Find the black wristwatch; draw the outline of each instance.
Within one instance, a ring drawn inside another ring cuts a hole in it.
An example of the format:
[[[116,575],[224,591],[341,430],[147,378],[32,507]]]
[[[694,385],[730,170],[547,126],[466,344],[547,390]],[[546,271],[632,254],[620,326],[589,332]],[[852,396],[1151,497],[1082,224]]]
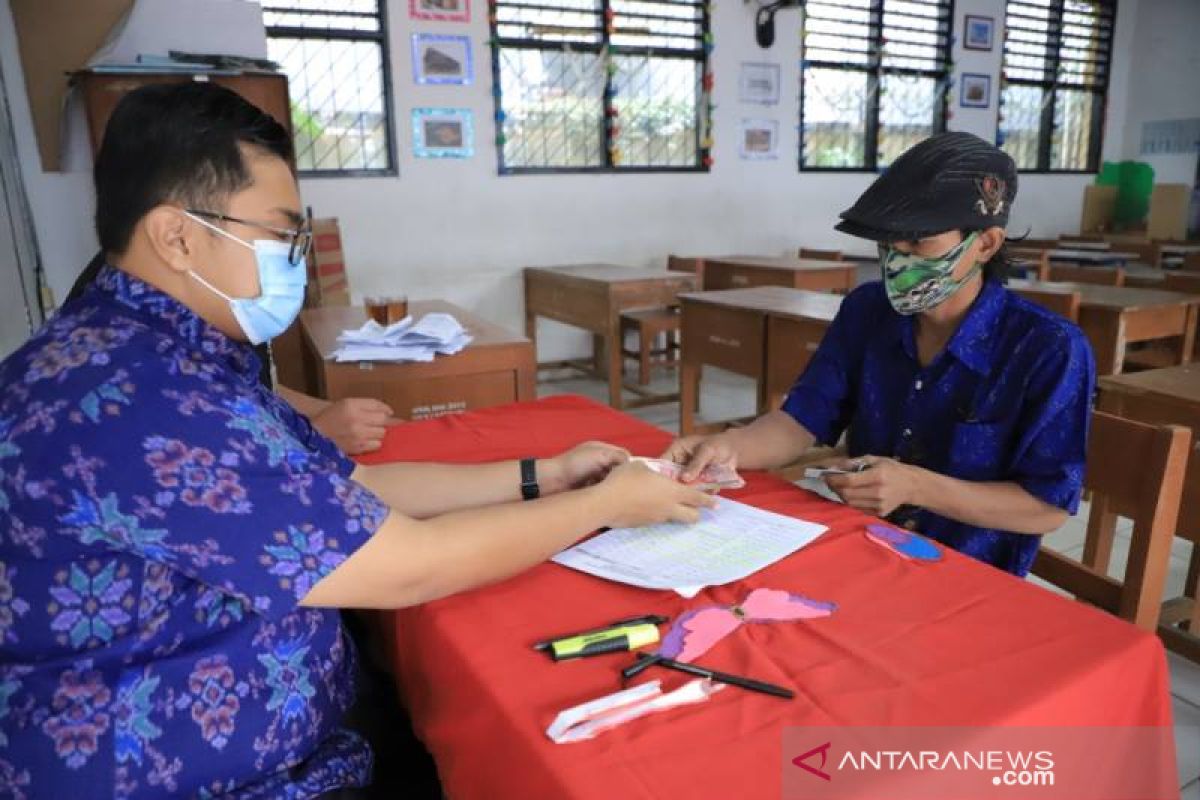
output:
[[[520,468],[521,482],[520,486],[522,499],[527,501],[537,499],[540,495],[540,488],[537,480],[536,467],[536,459],[532,458],[524,458],[520,460]]]

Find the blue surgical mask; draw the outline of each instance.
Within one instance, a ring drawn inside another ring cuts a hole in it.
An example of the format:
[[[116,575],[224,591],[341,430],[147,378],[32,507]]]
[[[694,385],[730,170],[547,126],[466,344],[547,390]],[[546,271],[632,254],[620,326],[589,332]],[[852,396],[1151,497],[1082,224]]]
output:
[[[289,262],[289,243],[260,239],[248,242],[188,212],[184,212],[192,219],[254,251],[260,286],[260,295],[252,298],[232,298],[193,271],[188,273],[207,288],[228,302],[236,320],[249,341],[254,344],[261,344],[283,333],[297,317],[303,304],[307,279],[307,271],[304,257],[295,266]]]

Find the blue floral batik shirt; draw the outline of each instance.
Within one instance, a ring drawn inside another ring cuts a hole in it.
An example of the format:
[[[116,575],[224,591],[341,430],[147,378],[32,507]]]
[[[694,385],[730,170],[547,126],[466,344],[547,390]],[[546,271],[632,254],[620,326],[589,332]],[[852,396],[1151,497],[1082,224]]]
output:
[[[348,477],[354,466],[292,409],[258,383],[258,359],[247,345],[234,342],[168,296],[114,268],[106,266],[89,292],[67,306],[0,366],[0,778],[0,796],[22,798],[213,796],[305,798],[368,780],[372,758],[364,740],[340,725],[354,694],[355,655],[335,610],[301,608],[297,601],[371,536],[388,512],[384,503]]]
[[[1049,504],[1075,514],[1081,493],[1095,372],[1091,348],[1079,327],[1013,294],[997,282],[987,281],[945,349],[925,368],[918,361],[913,317],[894,312],[880,282],[868,283],[849,294],[810,363],[791,390],[782,408],[821,442],[832,446],[846,430],[849,455],[884,455],[962,480],[1012,482]],[[967,525],[918,508],[902,506],[889,519],[1018,576],[1026,575],[1033,562],[1041,537]]]

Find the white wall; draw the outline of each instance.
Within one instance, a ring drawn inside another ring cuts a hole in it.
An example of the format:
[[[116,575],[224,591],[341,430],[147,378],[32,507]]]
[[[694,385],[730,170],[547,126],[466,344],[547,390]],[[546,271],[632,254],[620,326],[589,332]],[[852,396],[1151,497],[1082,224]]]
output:
[[[389,0],[391,59],[400,176],[396,178],[302,180],[302,193],[317,214],[341,218],[352,287],[356,295],[404,289],[414,298],[443,297],[516,329],[521,326],[521,266],[600,260],[636,265],[661,264],[667,253],[783,253],[801,245],[837,247],[866,254],[870,246],[832,231],[837,212],[849,206],[874,177],[868,174],[801,174],[796,168],[799,73],[799,11],[789,9],[778,14],[776,44],[765,52],[753,42],[753,5],[727,0],[714,5],[715,141],[714,164],[709,174],[497,176],[485,2],[475,0],[470,24],[414,22],[407,18],[407,1]],[[88,174],[48,175],[40,171],[24,92],[10,98],[47,273],[58,298],[96,248],[91,226],[92,201]],[[951,126],[994,139],[1004,0],[956,0],[956,72],[983,72],[993,75],[991,107],[974,111],[958,107],[958,78],[953,89]],[[1011,228],[1044,236],[1077,229],[1082,191],[1091,176],[1023,176]],[[418,87],[412,81],[409,35],[415,31],[471,34],[475,46],[476,80],[470,87]],[[475,113],[475,157],[467,160],[423,160],[412,157],[410,110],[426,106],[468,107]],[[1127,20],[1145,3],[1192,5],[1196,0],[1121,0],[1106,159],[1126,140],[1122,81],[1128,82],[1132,51],[1121,43],[1134,34]],[[782,102],[777,107],[742,106],[736,97],[739,63],[748,60],[777,62],[782,68]],[[780,122],[779,160],[749,163],[738,159],[736,137],[742,117],[772,117]],[[960,28],[964,13],[986,14],[997,19],[996,48],[990,53],[962,50]],[[11,87],[23,87],[11,17],[6,4],[0,10],[0,57]],[[545,322],[543,358],[579,350],[585,337]],[[1163,82],[1195,86],[1194,72],[1164,74]],[[1151,29],[1178,27],[1172,15],[1155,13]],[[1192,42],[1173,31],[1166,46],[1188,52]]]
[[[1136,19],[1130,29],[1132,52],[1138,53],[1136,69],[1130,69],[1127,112],[1124,116],[1123,141],[1120,152],[1123,158],[1143,161],[1154,167],[1156,182],[1192,184],[1196,176],[1197,152],[1183,154],[1141,155],[1140,150],[1143,122],[1200,118],[1200,49],[1197,45],[1197,37],[1200,33],[1200,0],[1139,0]]]

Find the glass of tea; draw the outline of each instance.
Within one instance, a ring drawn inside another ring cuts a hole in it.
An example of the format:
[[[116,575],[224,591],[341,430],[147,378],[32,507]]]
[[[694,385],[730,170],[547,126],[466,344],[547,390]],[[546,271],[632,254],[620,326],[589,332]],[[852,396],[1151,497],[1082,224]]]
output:
[[[365,310],[369,317],[382,325],[389,325],[403,320],[408,314],[408,299],[406,295],[364,297]]]

